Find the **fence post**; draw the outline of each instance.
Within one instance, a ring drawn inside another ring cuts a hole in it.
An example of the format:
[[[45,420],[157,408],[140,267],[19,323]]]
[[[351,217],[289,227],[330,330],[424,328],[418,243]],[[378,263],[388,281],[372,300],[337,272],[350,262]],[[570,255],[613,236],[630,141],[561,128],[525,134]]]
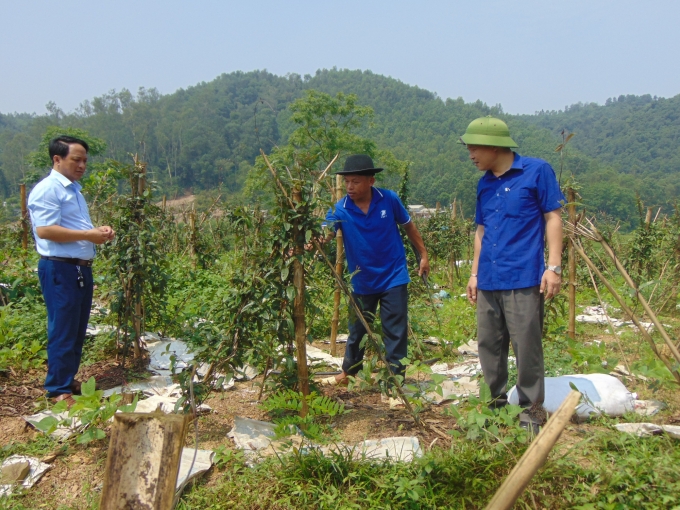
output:
[[[568,243],[568,271],[569,275],[568,290],[569,303],[568,324],[568,337],[573,340],[575,339],[576,293],[576,259],[573,239],[569,236]],[[575,196],[575,192],[573,188],[569,187],[567,191],[568,208],[568,220],[573,226],[576,221]]]

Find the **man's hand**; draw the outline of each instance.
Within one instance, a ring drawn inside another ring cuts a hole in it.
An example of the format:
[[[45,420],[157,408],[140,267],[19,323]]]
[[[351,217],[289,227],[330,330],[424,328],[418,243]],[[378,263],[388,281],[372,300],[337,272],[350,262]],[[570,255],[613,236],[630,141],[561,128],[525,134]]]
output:
[[[418,275],[422,277],[423,275],[428,276],[430,273],[430,265],[427,256],[423,257],[422,257],[420,262]]]
[[[115,231],[109,226],[99,226],[87,231],[88,236],[87,240],[95,244],[100,245],[106,242],[114,239],[115,235]]]
[[[543,275],[540,287],[540,293],[544,294],[546,299],[550,299],[559,293],[561,286],[561,277],[553,271],[545,269]]]
[[[471,304],[476,305],[477,301],[477,276],[471,276],[468,282],[466,290],[467,298]]]

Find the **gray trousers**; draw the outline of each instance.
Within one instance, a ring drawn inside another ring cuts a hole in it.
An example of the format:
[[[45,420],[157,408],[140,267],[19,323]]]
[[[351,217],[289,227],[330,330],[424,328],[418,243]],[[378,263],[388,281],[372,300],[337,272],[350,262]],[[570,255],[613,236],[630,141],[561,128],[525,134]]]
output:
[[[518,372],[517,388],[520,406],[527,407],[534,403],[544,403],[544,363],[542,343],[542,334],[544,310],[544,296],[539,291],[539,286],[521,289],[502,291],[477,291],[477,314],[479,355],[485,381],[490,388],[492,397],[501,405],[507,402],[508,363],[509,343],[511,342],[515,354]]]

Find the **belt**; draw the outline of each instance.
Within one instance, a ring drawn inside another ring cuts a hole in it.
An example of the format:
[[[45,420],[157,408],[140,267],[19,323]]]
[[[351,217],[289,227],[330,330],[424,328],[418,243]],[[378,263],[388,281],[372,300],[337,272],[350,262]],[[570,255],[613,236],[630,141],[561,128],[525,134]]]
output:
[[[92,260],[74,258],[56,257],[42,256],[41,254],[41,259],[53,261],[63,262],[79,266],[90,267],[92,266]]]

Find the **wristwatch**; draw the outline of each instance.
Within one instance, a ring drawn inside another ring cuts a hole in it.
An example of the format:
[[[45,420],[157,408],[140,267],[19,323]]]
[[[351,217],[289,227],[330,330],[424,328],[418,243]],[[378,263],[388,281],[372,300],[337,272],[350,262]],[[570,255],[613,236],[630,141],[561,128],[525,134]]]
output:
[[[548,270],[552,271],[558,275],[561,275],[562,271],[562,270],[561,266],[557,265],[549,265],[545,268]]]

